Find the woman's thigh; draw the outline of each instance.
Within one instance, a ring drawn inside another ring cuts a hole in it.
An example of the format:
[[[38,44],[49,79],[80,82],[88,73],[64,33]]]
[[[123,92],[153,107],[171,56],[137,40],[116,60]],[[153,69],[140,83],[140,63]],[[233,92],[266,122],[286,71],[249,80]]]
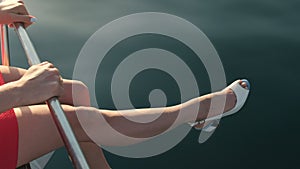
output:
[[[18,166],[29,162],[37,158],[58,148],[63,146],[63,143],[61,139],[58,131],[52,119],[51,115],[47,106],[45,105],[36,105],[34,106],[30,106],[18,108],[14,108],[17,117],[19,132],[18,157]],[[64,110],[76,136],[79,141],[89,141],[89,139],[85,133],[80,126],[73,108],[72,106],[63,105]]]

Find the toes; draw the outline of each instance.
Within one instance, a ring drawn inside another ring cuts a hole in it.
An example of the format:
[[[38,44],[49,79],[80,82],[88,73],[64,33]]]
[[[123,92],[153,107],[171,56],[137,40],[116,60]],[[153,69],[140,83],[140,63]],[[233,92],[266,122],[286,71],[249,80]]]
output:
[[[241,81],[239,82],[242,87],[249,90],[250,89],[250,85],[249,81],[248,81],[244,79],[243,80],[239,80]]]
[[[247,89],[248,88],[246,82],[242,82],[240,83],[242,87]]]
[[[193,127],[197,130],[201,130],[204,126],[204,123],[200,124],[198,124]]]

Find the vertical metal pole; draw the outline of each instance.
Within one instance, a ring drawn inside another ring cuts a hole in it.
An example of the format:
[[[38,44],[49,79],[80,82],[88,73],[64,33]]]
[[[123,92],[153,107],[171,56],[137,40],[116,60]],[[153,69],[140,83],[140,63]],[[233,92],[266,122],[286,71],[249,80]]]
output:
[[[9,66],[10,64],[10,59],[9,46],[8,29],[7,25],[2,24],[0,25],[1,39],[1,51],[2,61],[2,65]]]
[[[69,154],[72,160],[73,164],[76,169],[89,169],[89,167],[85,158],[81,150],[78,142],[67,119],[58,99],[54,97],[46,101],[51,112],[51,114],[56,125],[63,140]],[[20,26],[16,27],[15,25],[15,30],[23,47],[29,63],[30,65],[39,64],[40,60],[28,35],[26,31],[22,25],[20,23]]]

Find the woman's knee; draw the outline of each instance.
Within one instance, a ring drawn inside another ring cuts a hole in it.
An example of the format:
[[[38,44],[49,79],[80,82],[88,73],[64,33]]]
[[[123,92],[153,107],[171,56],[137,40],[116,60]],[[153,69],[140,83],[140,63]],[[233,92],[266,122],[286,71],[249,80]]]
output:
[[[60,97],[60,101],[65,104],[68,104],[76,106],[90,106],[90,97],[88,88],[82,81],[64,79],[63,82],[64,80],[63,88],[64,86],[64,94]]]
[[[89,94],[89,91],[87,86],[81,81],[76,80],[72,80],[72,86],[73,90],[77,90],[82,92],[85,93]]]
[[[90,106],[90,96],[88,87],[82,82],[81,81],[73,80],[72,83],[72,93],[73,101],[75,106]]]

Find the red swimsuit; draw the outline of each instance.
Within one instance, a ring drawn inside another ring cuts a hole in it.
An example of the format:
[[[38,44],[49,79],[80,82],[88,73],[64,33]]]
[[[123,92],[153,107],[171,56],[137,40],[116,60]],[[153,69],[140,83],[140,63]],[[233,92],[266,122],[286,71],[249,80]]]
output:
[[[15,169],[17,164],[18,152],[18,125],[17,121],[16,116],[13,109],[10,109],[0,114],[0,168],[3,169]],[[0,86],[4,84],[5,83],[1,73],[0,71]]]

